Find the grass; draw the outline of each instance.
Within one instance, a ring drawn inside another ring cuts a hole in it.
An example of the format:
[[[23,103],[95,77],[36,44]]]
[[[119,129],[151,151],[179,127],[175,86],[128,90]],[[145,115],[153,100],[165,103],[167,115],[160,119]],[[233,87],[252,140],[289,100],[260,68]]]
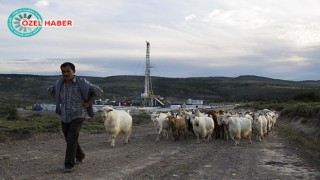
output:
[[[269,109],[279,111],[282,117],[283,116],[290,118],[298,117],[309,118],[315,118],[320,119],[320,102],[308,102],[290,101],[286,101],[288,102],[283,102],[279,103],[275,102],[257,102],[252,105],[256,109]]]
[[[52,113],[42,112],[44,113],[29,112],[27,113],[21,114],[15,119],[0,118],[0,142],[8,141],[13,140],[29,138],[35,134],[42,133],[55,133],[60,132],[60,121],[58,116]]]
[[[105,132],[104,123],[101,117],[97,117],[97,115],[95,118],[91,119],[86,119],[83,124],[81,131],[81,132],[85,133],[89,133],[94,134]]]
[[[46,114],[40,113],[35,113],[30,115],[19,117],[19,119],[12,120],[8,120],[3,118],[0,119],[0,132],[26,132],[30,131],[31,132],[59,132],[59,125],[60,123],[58,117],[50,114],[44,113]]]
[[[43,133],[61,133],[61,126],[60,117],[56,114],[52,112],[42,112],[24,111],[19,113],[18,118],[13,120],[9,120],[6,118],[0,118],[0,142],[11,140],[21,139],[28,138],[36,134]],[[105,133],[104,122],[100,116],[96,115],[96,117],[92,119],[86,119],[81,130],[82,133],[96,134],[97,133]],[[139,114],[132,114],[133,120],[133,125],[137,126],[149,123],[150,121],[150,116],[146,113]]]

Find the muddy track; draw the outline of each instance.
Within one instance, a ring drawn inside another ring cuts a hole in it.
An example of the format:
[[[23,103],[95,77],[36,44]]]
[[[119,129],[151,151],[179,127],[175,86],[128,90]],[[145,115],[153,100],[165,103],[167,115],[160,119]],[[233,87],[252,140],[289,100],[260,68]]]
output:
[[[156,137],[151,124],[135,127],[129,144],[123,144],[125,137],[116,138],[116,147],[110,148],[110,138],[105,134],[80,134],[80,142],[86,154],[86,158],[83,164],[77,165],[74,172],[66,174],[63,173],[63,164],[65,145],[64,139],[61,134],[54,134],[42,136],[38,136],[31,139],[0,144],[0,179],[86,179],[189,179],[320,179],[320,169],[319,162],[306,155],[303,148],[283,135],[278,129],[260,142],[253,139],[253,144],[250,145],[248,139],[241,139],[240,145],[235,147],[232,142],[219,139],[214,139],[208,143],[201,142],[200,144],[196,144],[196,140],[190,135],[185,141],[182,137],[179,141],[174,142],[172,139],[168,141],[155,142]]]

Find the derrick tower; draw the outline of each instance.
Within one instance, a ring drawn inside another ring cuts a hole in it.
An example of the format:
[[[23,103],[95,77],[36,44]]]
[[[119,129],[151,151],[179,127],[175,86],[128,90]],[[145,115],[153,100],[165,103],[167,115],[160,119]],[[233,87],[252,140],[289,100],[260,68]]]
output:
[[[146,43],[146,63],[145,76],[144,93],[141,94],[142,101],[142,105],[145,106],[153,106],[153,97],[152,86],[150,73],[150,69],[152,68],[150,64],[150,44],[147,40]]]
[[[150,68],[152,68],[150,64],[150,44],[147,40],[146,43],[146,61],[145,78],[145,82],[144,93],[150,97],[153,95],[152,86],[151,78],[150,73]]]
[[[164,105],[159,99],[160,97],[153,94],[151,76],[150,69],[153,68],[150,63],[150,42],[146,41],[146,61],[145,78],[144,93],[141,94],[142,104],[144,106],[150,107],[155,106],[159,104]]]

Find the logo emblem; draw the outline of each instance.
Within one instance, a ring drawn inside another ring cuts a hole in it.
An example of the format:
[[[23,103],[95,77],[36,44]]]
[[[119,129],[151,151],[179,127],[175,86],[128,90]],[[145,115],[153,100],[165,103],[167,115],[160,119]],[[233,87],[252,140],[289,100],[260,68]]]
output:
[[[38,33],[41,29],[43,20],[40,14],[36,11],[32,9],[28,8],[22,8],[16,10],[12,13],[10,15],[8,19],[8,26],[11,32],[18,36],[23,37],[28,37],[33,36]]]

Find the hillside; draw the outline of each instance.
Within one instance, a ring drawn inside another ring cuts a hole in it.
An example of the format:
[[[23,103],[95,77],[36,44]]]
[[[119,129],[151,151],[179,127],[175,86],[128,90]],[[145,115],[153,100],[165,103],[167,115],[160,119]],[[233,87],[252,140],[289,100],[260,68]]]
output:
[[[235,78],[229,77],[218,77],[176,78],[152,77],[152,84],[154,94],[160,95],[165,98],[188,99],[200,99],[205,100],[205,103],[225,101],[241,101],[264,100],[281,100],[291,98],[297,94],[307,92],[314,92],[320,95],[320,81],[288,81],[255,76],[240,76]],[[50,103],[54,100],[46,93],[46,88],[54,82],[59,76],[18,75],[16,75],[18,74],[0,74],[0,106],[9,105],[29,105],[35,103]],[[137,99],[144,90],[144,76],[112,76],[108,77],[85,77],[91,82],[101,87],[104,91],[102,99],[118,100],[121,101],[128,99]]]

